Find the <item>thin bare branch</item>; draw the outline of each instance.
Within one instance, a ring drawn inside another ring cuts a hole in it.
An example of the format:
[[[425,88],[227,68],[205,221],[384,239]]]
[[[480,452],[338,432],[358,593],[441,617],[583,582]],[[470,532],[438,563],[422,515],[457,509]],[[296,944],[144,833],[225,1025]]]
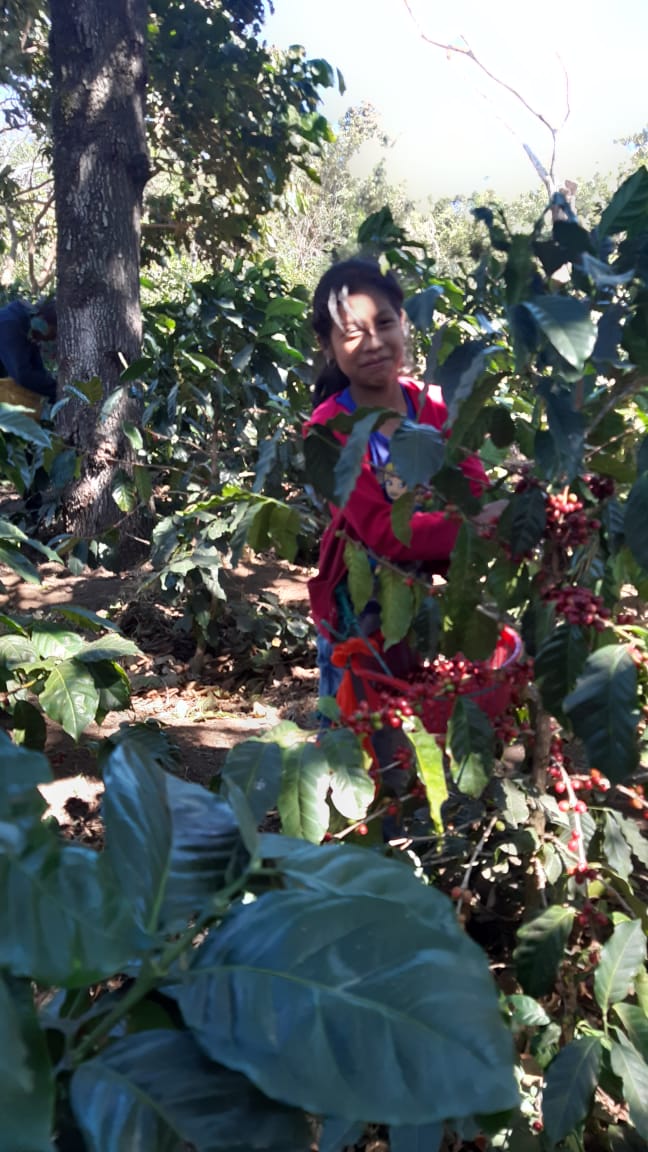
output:
[[[475,53],[462,34],[461,38],[465,47],[436,40],[425,32],[413,12],[410,0],[403,0],[406,9],[422,40],[448,54],[452,53],[468,59],[494,83],[514,97],[551,135],[551,162],[548,172],[542,168],[544,175],[541,174],[539,163],[527,145],[523,145],[526,153],[551,196],[555,187],[555,166],[558,132],[570,114],[568,77],[565,70],[567,100],[565,117],[559,127],[555,127],[543,114],[533,107],[519,91],[489,69]]]

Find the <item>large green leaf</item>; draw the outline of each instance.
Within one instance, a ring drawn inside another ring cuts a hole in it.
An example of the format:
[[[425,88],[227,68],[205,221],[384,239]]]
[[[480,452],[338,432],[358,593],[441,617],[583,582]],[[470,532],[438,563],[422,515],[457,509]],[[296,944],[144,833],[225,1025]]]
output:
[[[446,585],[443,591],[442,604],[444,614],[452,628],[444,651],[453,652],[464,649],[465,640],[471,629],[475,610],[481,599],[480,578],[486,569],[486,557],[488,547],[479,535],[475,526],[465,520],[460,527],[452,554]]]
[[[637,677],[635,664],[624,646],[608,645],[590,654],[575,688],[565,700],[563,706],[575,733],[584,742],[590,767],[599,767],[613,782],[621,781],[634,771],[638,759],[637,736],[638,711],[637,706]]]
[[[148,1152],[177,1152],[180,1140],[189,1142],[196,1152],[253,1152],[257,1148],[269,1152],[303,1152],[308,1145],[309,1128],[303,1113],[263,1096],[245,1076],[208,1060],[188,1033],[161,1029],[137,1033],[114,1042],[98,1057],[78,1067],[71,1081],[71,1104],[90,1152],[124,1152],[137,1149]]]
[[[88,725],[93,721],[99,705],[99,693],[91,673],[75,659],[69,659],[58,664],[49,675],[39,699],[42,707],[51,720],[59,724],[76,741]]]
[[[368,758],[356,736],[349,729],[339,728],[324,732],[319,741],[319,746],[328,763],[330,778],[331,800],[337,811],[350,820],[362,819],[374,796],[375,788],[368,771]]]
[[[128,707],[131,699],[130,690],[130,681],[127,674],[116,662],[103,661],[96,663],[92,663],[88,666],[94,683],[99,695],[99,703],[96,716],[97,723],[101,723],[107,712],[123,710]]]
[[[69,631],[60,624],[40,623],[32,627],[31,640],[36,652],[36,656],[46,660],[52,658],[63,660],[76,655],[84,645],[84,640],[77,632]]]
[[[457,922],[452,903],[431,887],[423,903],[420,897],[421,880],[413,874],[410,866],[398,860],[380,858],[363,848],[337,842],[322,846],[315,846],[306,842],[275,834],[261,834],[258,852],[264,860],[273,861],[287,885],[330,895],[353,894],[369,895],[399,902],[413,901],[417,908],[417,915],[428,915],[432,926],[436,928],[446,919],[450,933]]]
[[[645,963],[646,953],[646,939],[640,920],[622,922],[616,925],[613,934],[601,950],[600,959],[595,973],[594,990],[597,1002],[604,1016],[608,1011],[610,1006],[622,1000],[627,996],[635,975]]]
[[[445,440],[440,430],[428,425],[417,424],[409,420],[404,420],[395,430],[391,439],[391,460],[398,475],[406,486],[412,489],[420,485],[427,485],[432,477],[437,473],[444,464],[445,450]]]
[[[443,834],[442,806],[448,797],[448,786],[445,773],[443,752],[439,745],[435,736],[425,730],[418,720],[415,729],[408,732],[408,737],[413,745],[416,754],[417,774],[424,785],[432,823],[439,834]]]
[[[14,1152],[18,1149],[27,1149],[31,1152],[50,1152],[54,1099],[54,1082],[44,1034],[39,1026],[34,1007],[34,999],[30,981],[0,980],[0,1152]]]
[[[414,598],[412,590],[403,576],[389,568],[381,567],[378,574],[379,588],[379,597],[381,608],[381,626],[386,649],[402,640],[407,634],[412,624],[414,613]]]
[[[628,1105],[630,1120],[641,1137],[648,1142],[648,1065],[623,1033],[618,1032],[616,1040],[612,1042],[610,1053],[612,1069],[622,1082],[624,1099]]]
[[[335,485],[335,470],[341,454],[341,444],[330,429],[321,425],[315,425],[310,430],[304,442],[305,471],[309,484],[312,484],[316,491],[328,500],[336,502]]]
[[[438,1122],[437,1124],[418,1126],[392,1126],[390,1130],[390,1152],[439,1152],[444,1132],[444,1125]]]
[[[451,918],[449,902],[421,884],[405,882],[394,895],[334,895],[322,890],[315,901],[311,891],[271,892],[237,910],[196,950],[189,970],[179,974],[173,991],[186,1022],[207,1054],[248,1075],[266,1094],[314,1113],[356,1119],[377,1115],[390,1124],[428,1124],[475,1110],[490,1112],[515,1106],[517,1095],[513,1080],[511,1038],[499,1014],[497,999],[484,955]],[[379,887],[391,864],[374,857],[375,883]],[[441,900],[446,905],[438,920],[435,914]],[[332,859],[337,851],[324,848],[321,852]],[[399,867],[395,879],[407,875]]]
[[[299,514],[296,509],[285,505],[279,502],[272,502],[267,534],[257,542],[254,537],[254,524],[248,536],[248,541],[251,547],[258,551],[263,551],[270,547],[274,548],[278,556],[291,562],[295,559],[298,547],[298,537],[301,530],[301,522]]]
[[[46,448],[51,447],[51,438],[49,433],[25,411],[15,406],[0,403],[0,432],[13,434],[31,445]]]
[[[141,650],[134,642],[126,637],[114,634],[107,637],[103,637],[83,645],[83,649],[76,653],[76,659],[83,663],[90,663],[104,661],[120,661],[124,656],[135,655],[141,655]]]
[[[171,815],[166,786],[166,775],[150,757],[126,740],[119,744],[109,755],[103,767],[105,790],[102,806],[108,849],[113,869],[125,894],[132,905],[137,923],[147,933],[152,934],[157,929],[170,861],[172,837]]]
[[[324,1122],[318,1143],[318,1152],[340,1152],[356,1145],[362,1138],[365,1128],[364,1124],[353,1123],[335,1118],[327,1118]]]
[[[417,330],[426,334],[431,327],[434,314],[439,296],[443,296],[444,288],[439,284],[433,284],[409,297],[405,300],[404,309],[409,319]]]
[[[412,639],[415,649],[423,658],[434,659],[438,653],[441,624],[441,614],[438,597],[426,595],[422,600],[415,614],[412,625]]]
[[[627,544],[637,562],[644,571],[648,571],[648,473],[643,473],[635,482],[630,492],[625,508],[624,531]]]
[[[552,463],[546,462],[545,473],[548,478],[571,480],[581,472],[586,428],[583,412],[574,406],[574,400],[571,389],[552,386],[550,380],[542,380],[537,388],[539,394],[543,396],[545,401],[553,456]],[[536,438],[536,451],[541,443],[542,431],[538,431]]]
[[[642,832],[641,828],[634,819],[621,816],[618,812],[612,813],[615,822],[621,834],[630,848],[632,853],[637,859],[641,863],[648,867],[648,841]]]
[[[514,557],[520,557],[531,551],[541,540],[546,524],[546,503],[544,494],[541,488],[533,486],[513,496],[501,518],[498,527],[498,535],[507,542]]]
[[[619,187],[602,213],[598,229],[599,235],[603,237],[625,231],[632,232],[639,228],[644,228],[648,214],[648,170],[644,165],[630,175]]]
[[[452,774],[461,792],[472,797],[480,796],[488,782],[494,762],[494,734],[492,726],[488,718],[475,702],[464,696],[456,696],[448,728],[448,746],[451,756],[451,766]]]
[[[355,423],[343,448],[334,469],[335,483],[335,496],[337,505],[344,506],[352,493],[361,470],[363,460],[367,450],[368,439],[375,426],[377,415],[376,411],[370,411]]]
[[[463,449],[474,445],[476,428],[484,421],[484,436],[486,432],[486,421],[484,415],[484,407],[492,398],[497,388],[501,378],[499,374],[494,373],[476,383],[469,397],[463,400],[455,419],[451,422],[451,431],[447,446],[447,454],[448,460],[456,460],[461,458],[463,454]]]
[[[448,425],[452,427],[463,405],[469,402],[473,396],[480,378],[485,371],[489,358],[496,349],[487,346],[483,339],[475,339],[467,341],[453,349],[441,365],[437,368],[436,381],[441,387],[448,412]]]
[[[575,914],[573,908],[551,906],[519,929],[517,946],[514,953],[514,957],[518,978],[525,992],[532,996],[547,995],[553,990],[558,967],[563,957],[565,949],[572,927]]]
[[[623,832],[622,816],[611,810],[604,812],[604,826],[603,847],[605,860],[614,873],[627,881],[632,873],[633,865],[631,851]]]
[[[589,302],[566,296],[552,295],[543,295],[524,302],[522,306],[528,310],[548,341],[563,359],[573,368],[581,370],[593,350],[596,339],[596,327],[591,316],[591,310]]]
[[[574,625],[562,624],[544,640],[535,658],[535,679],[540,691],[544,708],[554,716],[561,717],[564,700],[573,688],[579,675],[582,671],[588,654],[588,645],[581,628]]]
[[[411,544],[412,532],[411,519],[416,507],[416,492],[405,490],[393,502],[391,506],[391,525],[393,533],[399,541],[407,546]]]
[[[29,638],[23,635],[12,634],[0,636],[0,663],[11,670],[32,664],[37,660],[37,654],[35,646]]]
[[[163,928],[166,932],[181,930],[191,917],[242,871],[247,860],[232,809],[223,799],[194,783],[177,778],[159,767],[154,756],[142,740],[129,741],[127,737],[107,757],[103,769],[105,792],[103,806],[109,856],[114,872],[134,910],[137,923],[150,935]]]
[[[283,832],[288,836],[300,837],[317,844],[321,841],[328,828],[330,813],[326,800],[329,786],[329,770],[326,756],[319,745],[305,742],[285,751],[280,789],[277,803]]]
[[[60,845],[53,832],[33,848],[13,857],[0,856],[0,883],[4,896],[0,909],[0,964],[16,975],[29,977],[43,984],[72,988],[98,982],[124,970],[132,956],[137,937],[129,903],[101,854],[76,845]]]
[[[40,584],[41,578],[38,570],[35,566],[26,556],[22,554],[18,547],[8,544],[0,544],[0,563],[9,567],[28,583],[36,584]]]
[[[550,1023],[550,1018],[542,1006],[532,997],[520,994],[512,994],[507,996],[505,1001],[506,1007],[511,1011],[510,1025],[514,1033],[518,1033],[528,1028],[544,1027]]]
[[[648,1018],[640,1006],[623,1003],[619,1003],[615,1005],[615,1013],[621,1021],[630,1041],[648,1066]]]
[[[225,797],[230,783],[240,789],[247,800],[258,824],[268,812],[276,807],[280,789],[283,761],[282,747],[275,741],[271,732],[270,738],[252,738],[241,742],[229,751],[222,772]]]
[[[589,1113],[595,1090],[598,1084],[602,1053],[601,1040],[595,1036],[586,1036],[574,1040],[562,1049],[547,1070],[543,1094],[543,1115],[544,1131],[550,1147],[554,1147],[571,1132],[578,1129]]]
[[[194,913],[199,911],[223,889],[244,872],[248,862],[248,854],[244,847],[236,816],[227,802],[197,784],[166,774],[167,798],[172,820],[172,847],[161,914],[162,925],[167,932],[180,929]]]
[[[5,732],[0,731],[0,816],[7,816],[11,799],[34,788],[40,784],[49,782],[52,778],[50,763],[46,756],[37,751],[25,749],[15,745]]]
[[[374,576],[367,553],[363,547],[347,540],[344,550],[344,562],[347,569],[348,590],[355,613],[360,616],[373,594],[374,588]]]

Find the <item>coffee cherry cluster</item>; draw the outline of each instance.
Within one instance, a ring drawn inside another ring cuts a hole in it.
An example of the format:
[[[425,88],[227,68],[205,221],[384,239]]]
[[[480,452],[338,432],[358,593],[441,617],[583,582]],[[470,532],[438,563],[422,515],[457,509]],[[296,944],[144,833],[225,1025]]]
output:
[[[412,675],[407,682],[407,689],[393,692],[387,689],[376,694],[377,703],[372,708],[367,701],[362,701],[356,711],[343,721],[358,736],[370,739],[375,732],[383,727],[400,728],[409,717],[417,716],[428,731],[442,733],[447,725],[454,697],[458,695],[482,696],[497,714],[493,724],[498,738],[506,744],[519,736],[521,728],[514,712],[520,705],[532,674],[530,661],[521,661],[500,669],[495,669],[482,662],[472,661],[459,652],[451,657],[441,656]],[[399,749],[395,755],[402,768],[412,769],[412,756],[406,749]]]
[[[542,591],[542,599],[555,602],[557,612],[564,617],[567,622],[574,625],[592,626],[599,631],[604,631],[611,614],[600,596],[596,595],[586,588],[572,585],[549,585]]]
[[[369,704],[366,700],[361,701],[357,710],[345,718],[345,725],[351,729],[356,735],[361,736],[371,735],[378,730],[384,727],[389,727],[397,729],[402,727],[404,716],[412,716],[412,707],[406,699],[395,699],[384,692],[380,697],[384,702],[379,709],[372,711]]]
[[[582,928],[591,930],[597,927],[606,927],[609,923],[609,918],[603,913],[599,912],[594,904],[590,901],[586,900],[583,905],[582,909],[576,918],[576,923]]]
[[[592,532],[600,529],[600,521],[593,519],[588,519],[582,503],[574,493],[547,496],[545,539],[562,548],[574,548],[586,544]]]
[[[593,475],[586,478],[587,484],[593,496],[600,502],[614,495],[615,489],[615,482],[610,476],[597,476]]]

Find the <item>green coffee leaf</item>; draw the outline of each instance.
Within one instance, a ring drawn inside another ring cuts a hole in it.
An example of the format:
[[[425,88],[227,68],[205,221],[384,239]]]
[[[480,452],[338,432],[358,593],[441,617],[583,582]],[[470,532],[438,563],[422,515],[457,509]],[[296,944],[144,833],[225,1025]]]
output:
[[[631,1043],[648,1066],[648,1018],[640,1006],[623,1003],[617,1003],[614,1008],[614,1013],[618,1016]]]
[[[624,646],[608,645],[594,652],[588,657],[575,688],[565,700],[563,706],[576,735],[584,741],[590,766],[601,768],[613,782],[620,782],[635,769],[638,758],[637,735],[637,676],[635,664]]]
[[[604,830],[603,847],[606,860],[613,872],[625,880],[629,878],[632,872],[633,865],[631,852],[623,833],[622,818],[615,811],[607,810],[604,814]]]
[[[625,508],[624,530],[626,542],[634,558],[644,571],[648,571],[648,473],[644,472],[635,482],[631,489]]]
[[[415,751],[418,776],[424,785],[432,823],[438,834],[443,834],[442,806],[448,797],[448,786],[445,773],[443,752],[434,736],[426,731],[418,720],[415,728],[407,733]]]
[[[548,995],[554,987],[557,970],[563,956],[572,927],[575,914],[573,908],[554,906],[547,909],[519,929],[517,946],[514,953],[514,958],[518,978],[525,992],[532,996]]]
[[[582,370],[594,347],[596,339],[596,328],[591,317],[591,308],[589,302],[568,296],[552,295],[544,295],[523,302],[522,307],[527,309],[548,341],[569,365],[578,370]]]
[[[603,1015],[607,1014],[610,1006],[626,998],[636,973],[644,966],[646,954],[646,940],[641,922],[636,920],[623,922],[616,925],[613,934],[601,950],[600,959],[595,973],[594,984],[595,997]]]
[[[587,1036],[573,1040],[560,1051],[547,1070],[543,1092],[543,1119],[545,1135],[550,1147],[554,1147],[570,1133],[579,1129],[589,1112],[598,1081],[602,1056],[601,1040],[595,1036]]]
[[[381,625],[386,649],[403,639],[407,634],[411,626],[414,615],[414,598],[412,590],[406,582],[406,578],[389,568],[380,568],[378,576],[379,588],[379,599],[381,607]]]
[[[347,570],[347,576],[349,593],[355,613],[360,615],[373,595],[374,585],[374,576],[367,553],[363,547],[347,541],[344,550],[344,560]]]
[[[255,1146],[269,1152],[302,1152],[309,1144],[309,1127],[304,1113],[263,1096],[246,1077],[207,1059],[188,1032],[157,1029],[124,1036],[103,1049],[100,1055],[76,1069],[71,1082],[71,1104],[90,1152],[105,1152],[109,1149],[153,1149],[157,1152],[176,1152],[180,1142],[188,1142],[199,1152],[247,1152]]]
[[[561,624],[542,643],[536,655],[534,669],[535,679],[540,691],[545,709],[553,715],[560,718],[565,699],[573,688],[584,667],[588,652],[588,644],[581,628],[573,625]]]
[[[276,806],[280,788],[284,754],[280,745],[271,739],[251,738],[238,744],[228,752],[221,774],[226,798],[230,782],[243,793],[258,823],[262,820],[265,815]]]
[[[375,787],[368,771],[369,759],[356,736],[349,729],[341,728],[327,731],[319,739],[319,746],[327,761],[330,774],[331,801],[339,813],[350,820],[358,820],[363,818],[374,797]]]
[[[419,424],[404,419],[394,432],[391,441],[391,461],[398,476],[409,489],[413,489],[420,485],[427,485],[432,477],[438,472],[444,463],[445,451],[445,440],[440,430],[428,425]]]
[[[315,744],[304,742],[284,752],[282,777],[277,803],[283,832],[288,836],[302,838],[317,844],[321,841],[329,826],[330,813],[326,800],[329,788],[330,776],[327,759],[321,747]]]
[[[616,1040],[612,1042],[610,1053],[612,1070],[621,1080],[623,1087],[623,1096],[628,1105],[630,1120],[641,1137],[648,1142],[648,1065],[623,1033],[618,1032]]]
[[[337,879],[337,892],[289,889],[265,894],[235,911],[197,950],[172,990],[186,1023],[206,1053],[245,1074],[266,1094],[319,1115],[333,1115],[352,1121],[359,1116],[379,1116],[394,1126],[435,1124],[450,1116],[509,1109],[517,1104],[510,1035],[501,1018],[497,998],[484,955],[452,919],[450,902],[388,862],[359,849],[359,856],[371,856],[372,895],[350,890]],[[344,849],[309,849],[327,868],[344,859]],[[392,1052],[389,1076],[384,1075],[385,1051]],[[298,1046],[286,1042],[296,1028],[301,1038]],[[371,972],[367,973],[367,942],[371,942]],[[367,869],[355,881],[365,883]],[[472,1085],[468,1100],[464,1084]]]
[[[481,795],[489,779],[494,762],[494,734],[492,726],[488,718],[470,698],[457,695],[452,712],[448,729],[448,745],[451,756],[451,770],[458,787],[466,795],[477,797]]]
[[[49,675],[39,699],[42,707],[46,714],[76,740],[94,719],[99,705],[99,693],[92,674],[75,658],[61,662]]]
[[[40,1028],[34,1005],[34,998],[30,981],[0,979],[0,1099],[0,1114],[2,1118],[0,1129],[0,1152],[14,1152],[18,1149],[29,1148],[30,1152],[50,1152],[54,1105],[54,1080],[44,1033]]]

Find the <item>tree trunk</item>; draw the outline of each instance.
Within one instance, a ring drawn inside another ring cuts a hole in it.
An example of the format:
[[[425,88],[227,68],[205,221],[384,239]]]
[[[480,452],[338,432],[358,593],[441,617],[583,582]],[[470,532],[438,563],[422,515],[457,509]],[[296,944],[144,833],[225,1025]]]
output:
[[[116,523],[120,513],[111,496],[115,471],[128,465],[129,447],[122,432],[124,421],[138,421],[138,407],[125,388],[108,414],[98,419],[103,401],[118,388],[123,366],[138,358],[141,352],[140,267],[141,200],[149,171],[145,126],[147,0],[50,0],[50,50],[53,74],[52,128],[57,234],[57,294],[59,386],[99,379],[103,399],[91,405],[72,398],[59,413],[59,431],[82,453],[81,477],[69,488],[64,504],[64,529],[89,539]]]

